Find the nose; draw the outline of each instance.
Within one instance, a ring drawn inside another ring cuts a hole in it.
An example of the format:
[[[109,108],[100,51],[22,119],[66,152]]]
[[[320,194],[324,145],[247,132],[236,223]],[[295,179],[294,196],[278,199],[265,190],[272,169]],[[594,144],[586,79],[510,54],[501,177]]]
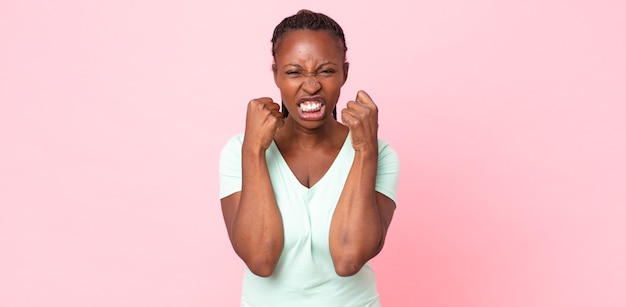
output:
[[[320,90],[321,88],[321,84],[318,80],[316,75],[309,75],[308,77],[307,75],[302,86],[303,90],[309,94],[314,94]]]

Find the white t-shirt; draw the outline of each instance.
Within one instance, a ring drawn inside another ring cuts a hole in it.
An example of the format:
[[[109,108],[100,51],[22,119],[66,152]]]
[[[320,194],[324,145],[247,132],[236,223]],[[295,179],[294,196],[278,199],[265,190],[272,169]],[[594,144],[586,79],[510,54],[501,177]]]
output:
[[[329,232],[332,216],[352,164],[355,153],[348,134],[343,146],[331,166],[321,179],[310,188],[303,186],[291,171],[274,142],[266,152],[266,160],[277,203],[281,212],[284,230],[284,244],[282,253],[276,268],[270,277],[259,277],[246,268],[243,283],[241,306],[299,306],[347,307],[352,306],[380,306],[375,277],[369,264],[365,264],[357,274],[347,277],[338,276],[335,271],[329,248]],[[241,151],[243,140],[243,134],[231,138],[221,152],[220,163],[220,199],[241,190]],[[399,160],[397,154],[385,141],[379,140],[379,155],[375,190],[391,198],[395,203],[399,171]]]

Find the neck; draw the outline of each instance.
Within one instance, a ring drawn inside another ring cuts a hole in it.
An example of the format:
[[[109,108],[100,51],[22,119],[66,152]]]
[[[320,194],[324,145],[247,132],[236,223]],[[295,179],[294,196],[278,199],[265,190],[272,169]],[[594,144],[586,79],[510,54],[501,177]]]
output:
[[[342,140],[345,140],[345,136],[348,132],[348,128],[331,118],[328,122],[314,129],[309,129],[305,127],[298,125],[292,120],[286,120],[285,124],[279,131],[275,139],[281,143],[286,143],[303,148],[314,148],[324,143],[335,143]]]

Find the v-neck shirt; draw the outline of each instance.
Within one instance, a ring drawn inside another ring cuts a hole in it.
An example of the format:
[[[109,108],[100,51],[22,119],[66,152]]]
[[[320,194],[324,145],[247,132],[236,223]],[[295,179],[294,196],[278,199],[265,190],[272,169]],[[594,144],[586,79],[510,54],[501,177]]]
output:
[[[284,232],[284,244],[282,253],[276,268],[270,277],[259,277],[246,268],[244,275],[241,306],[380,306],[374,273],[368,263],[356,274],[348,277],[341,277],[336,274],[330,253],[329,242],[330,225],[334,211],[353,163],[355,152],[351,145],[349,133],[342,147],[323,177],[310,188],[302,185],[290,168],[274,142],[270,146],[266,152],[266,161],[276,200],[282,217]],[[230,139],[222,151],[220,159],[220,199],[241,190],[241,149],[243,142],[243,133]],[[385,141],[379,140],[379,153],[376,186],[377,191],[396,201],[399,161],[397,154]]]

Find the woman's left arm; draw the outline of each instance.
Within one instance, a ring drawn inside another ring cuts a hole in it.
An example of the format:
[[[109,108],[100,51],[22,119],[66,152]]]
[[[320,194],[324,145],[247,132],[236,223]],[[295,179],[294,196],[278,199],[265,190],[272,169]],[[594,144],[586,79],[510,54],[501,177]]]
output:
[[[356,274],[368,260],[377,255],[383,247],[387,231],[391,221],[395,207],[394,201],[375,190],[378,164],[378,109],[370,97],[363,91],[359,91],[355,101],[348,102],[346,109],[342,110],[342,120],[350,129],[352,141],[352,145],[355,150],[354,160],[331,221],[329,242],[331,255],[334,263],[336,273],[341,276],[350,276]]]

